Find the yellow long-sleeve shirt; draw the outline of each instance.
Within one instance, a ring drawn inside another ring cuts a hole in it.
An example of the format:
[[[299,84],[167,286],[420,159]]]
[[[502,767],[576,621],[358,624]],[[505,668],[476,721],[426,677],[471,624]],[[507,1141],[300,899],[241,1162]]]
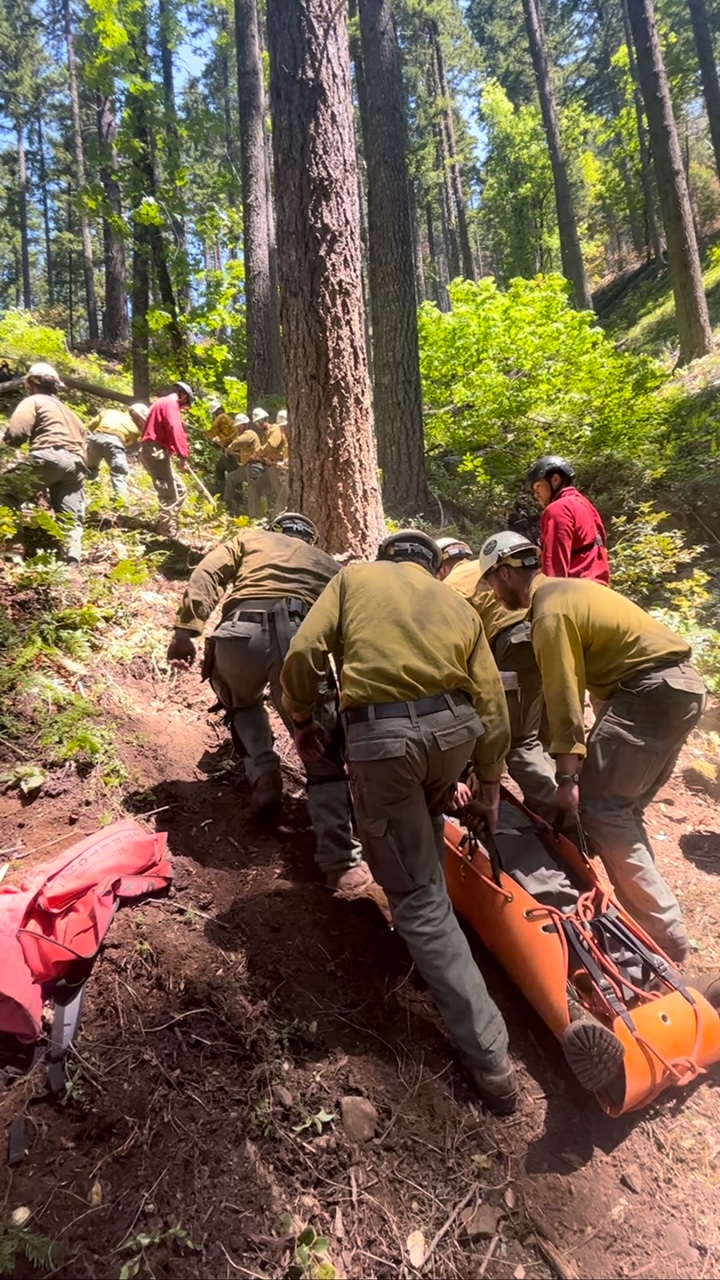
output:
[[[228,447],[238,434],[238,428],[235,424],[232,416],[226,413],[218,413],[213,419],[211,424],[207,431],[208,437],[224,448]]]
[[[271,425],[267,431],[265,439],[262,443],[260,453],[262,459],[270,463],[277,463],[285,461],[287,457],[287,441],[281,429],[276,425]]]
[[[603,701],[610,698],[621,682],[645,668],[687,661],[691,653],[688,643],[623,596],[605,585],[588,579],[549,578],[539,573],[532,583],[530,613],[533,649],[541,672],[551,736],[550,753],[586,755],[583,707],[585,689]]]
[[[140,429],[135,423],[129,413],[114,409],[104,409],[86,426],[89,434],[95,433],[115,436],[126,448],[136,443],[140,438],[141,433]]]
[[[444,581],[446,585],[451,587],[468,601],[480,617],[487,640],[491,645],[499,633],[517,622],[523,621],[527,615],[527,609],[510,610],[498,600],[493,591],[482,584],[479,579],[479,568],[476,560],[462,562],[455,567]]]
[[[275,533],[251,529],[216,547],[203,558],[190,577],[174,625],[199,634],[203,631],[205,623],[223,596],[227,592],[223,608],[223,615],[240,599],[264,599],[297,598],[309,605],[313,604],[333,576],[339,572],[339,565],[330,555],[295,538]]]
[[[411,701],[453,690],[465,690],[470,696],[484,724],[484,733],[476,742],[473,762],[481,780],[499,779],[510,739],[508,716],[502,684],[478,618],[467,603],[429,575],[422,567],[410,563],[392,564],[383,561],[347,566],[333,579],[308,614],[292,642],[281,674],[288,708],[296,714],[310,714],[330,653],[342,662],[342,709],[376,703]]]
[[[257,432],[250,428],[246,428],[227,448],[228,453],[238,458],[241,465],[245,465],[260,454],[261,445],[260,438]]]

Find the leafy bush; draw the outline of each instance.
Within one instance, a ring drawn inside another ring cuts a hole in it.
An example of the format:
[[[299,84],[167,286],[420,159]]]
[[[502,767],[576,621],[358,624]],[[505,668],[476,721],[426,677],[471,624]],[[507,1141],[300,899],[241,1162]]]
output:
[[[444,314],[427,302],[420,310],[421,368],[427,417],[427,435],[436,483],[448,494],[442,473],[442,459],[451,457],[454,475],[458,464],[466,479],[451,496],[476,505],[507,505],[521,489],[526,468],[542,452],[567,453],[579,464],[606,453],[637,458],[649,453],[662,425],[662,405],[655,393],[668,377],[659,364],[649,358],[622,353],[595,323],[592,313],[574,311],[568,303],[567,284],[560,276],[513,280],[505,292],[492,279],[451,284],[452,311]]]

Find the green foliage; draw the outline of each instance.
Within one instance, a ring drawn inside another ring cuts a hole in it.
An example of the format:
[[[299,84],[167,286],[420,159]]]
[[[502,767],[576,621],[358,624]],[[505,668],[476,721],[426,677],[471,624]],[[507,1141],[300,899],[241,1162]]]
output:
[[[327,1256],[330,1244],[328,1237],[318,1235],[313,1227],[308,1225],[299,1232],[295,1240],[293,1260],[287,1272],[288,1280],[335,1280],[337,1273],[335,1268]]]
[[[327,1113],[323,1107],[316,1113],[307,1115],[303,1121],[293,1128],[293,1132],[298,1133],[314,1129],[316,1133],[321,1134],[325,1125],[331,1123],[335,1118],[334,1113]]]
[[[0,1224],[0,1275],[8,1277],[13,1274],[17,1260],[23,1258],[38,1271],[50,1271],[54,1265],[53,1250],[55,1243],[52,1239],[15,1222],[10,1218]]]
[[[454,283],[450,288],[453,310],[445,315],[428,303],[420,309],[421,365],[430,455],[457,457],[463,477],[453,493],[441,487],[446,496],[498,514],[521,491],[526,468],[541,452],[567,453],[579,464],[609,450],[638,457],[650,451],[663,419],[655,392],[666,378],[661,368],[649,359],[621,353],[595,324],[593,314],[574,311],[568,303],[566,282],[559,276],[513,280],[505,292],[492,280]]]
[[[149,1252],[155,1264],[155,1255],[159,1249],[166,1255],[171,1255],[175,1248],[198,1251],[201,1247],[193,1241],[186,1230],[181,1225],[175,1225],[164,1231],[157,1230],[140,1232],[122,1244],[120,1250],[131,1255],[121,1266],[118,1280],[133,1280],[139,1276],[154,1276],[148,1256]]]
[[[30,798],[38,794],[47,778],[46,772],[37,765],[21,764],[4,773],[0,774],[0,783],[9,786],[16,785],[23,795]]]
[[[685,535],[678,529],[667,526],[669,513],[655,510],[650,502],[640,504],[635,515],[615,517],[611,527],[613,587],[645,607],[670,603],[672,596],[670,584],[675,582],[679,573],[685,571],[700,554],[701,547],[688,547]]]

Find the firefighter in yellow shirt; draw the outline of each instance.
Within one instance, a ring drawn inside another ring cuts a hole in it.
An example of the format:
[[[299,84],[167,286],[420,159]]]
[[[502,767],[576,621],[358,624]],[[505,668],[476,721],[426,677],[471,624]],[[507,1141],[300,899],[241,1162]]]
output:
[[[434,579],[443,559],[435,542],[421,531],[409,530],[390,535],[380,546],[376,563],[349,565],[333,577],[302,623],[291,644],[281,675],[286,705],[295,720],[298,752],[308,759],[324,751],[324,734],[313,718],[313,704],[330,654],[342,672],[342,707],[347,737],[346,750],[358,830],[371,871],[388,896],[394,921],[466,1061],[481,1097],[496,1110],[509,1113],[517,1103],[517,1083],[507,1051],[507,1032],[501,1014],[493,1002],[450,905],[443,870],[443,814],[454,801],[457,779],[472,757],[477,781],[476,812],[495,830],[499,805],[499,782],[509,741],[509,724],[501,682],[475,612]]]
[[[458,539],[448,537],[437,540],[443,554],[443,564],[438,577],[469,601],[480,617],[486,637],[500,672],[506,696],[510,722],[511,742],[506,761],[507,770],[522,792],[525,802],[533,813],[552,823],[555,816],[555,766],[540,740],[539,734],[543,708],[542,682],[531,644],[530,627],[525,609],[509,610],[479,580],[479,562],[468,544]]]
[[[272,495],[273,513],[278,514],[286,509],[288,498],[288,455],[287,410],[278,411],[275,425],[269,429],[266,442],[263,448],[263,456],[269,464],[268,476]]]
[[[208,439],[220,450],[215,466],[214,483],[214,492],[223,496],[227,502],[226,493],[228,476],[238,465],[236,461],[227,451],[229,446],[239,433],[233,417],[225,411],[223,404],[216,400],[210,404],[211,423],[207,430]]]
[[[690,646],[649,614],[606,585],[587,579],[547,578],[540,572],[540,551],[520,534],[502,532],[485,541],[479,560],[481,574],[507,608],[529,608],[533,646],[541,673],[551,736],[550,752],[556,759],[556,806],[571,819],[580,809],[587,836],[606,867],[620,901],[640,925],[677,964],[688,957],[689,943],[678,901],[656,867],[643,812],[671,775],[681,748],[703,713],[706,695],[702,679],[689,663]],[[589,735],[585,733],[583,707],[585,689],[605,704]]]
[[[143,403],[135,403],[126,411],[111,409],[102,410],[88,425],[87,459],[90,479],[97,479],[100,463],[105,461],[109,468],[112,487],[115,494],[121,497],[127,496],[127,477],[130,470],[126,450],[138,445],[149,413],[149,406]]]

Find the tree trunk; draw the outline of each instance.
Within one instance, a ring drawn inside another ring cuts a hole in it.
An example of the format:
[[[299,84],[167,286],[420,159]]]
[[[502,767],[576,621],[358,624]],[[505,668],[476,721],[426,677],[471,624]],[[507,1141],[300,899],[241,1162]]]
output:
[[[278,255],[281,292],[281,316],[290,425],[291,505],[311,516],[318,525],[321,545],[332,552],[346,551],[360,557],[373,556],[384,530],[373,433],[362,298],[356,152],[353,125],[348,47],[347,10],[332,0],[268,0],[268,15],[278,226]]]
[[[18,174],[18,199],[20,230],[22,287],[23,306],[29,310],[32,306],[32,297],[29,248],[28,223],[28,184],[24,128],[22,121],[18,118],[15,122],[16,126]]]
[[[627,4],[627,0],[620,0],[626,44],[628,51],[629,65],[633,88],[633,98],[638,136],[643,194],[649,241],[656,264],[659,268],[664,262],[664,250],[657,212],[651,160],[644,115],[644,110]]]
[[[182,213],[183,199],[179,178],[181,163],[181,147],[177,121],[173,60],[172,18],[169,0],[158,0],[158,31],[163,89],[163,118],[167,175],[173,187],[176,206],[170,213],[170,222],[175,243],[178,253],[174,256],[180,270],[175,273],[184,310],[189,309],[190,299],[186,228]]]
[[[412,178],[408,177],[408,201],[410,216],[415,266],[415,277],[416,299],[417,306],[421,305],[427,298],[423,252],[418,215],[415,187]]]
[[[648,121],[668,250],[670,277],[673,289],[680,344],[680,361],[684,363],[713,351],[713,340],[687,185],[652,0],[628,0],[628,8],[637,56],[640,80]]]
[[[147,318],[150,302],[150,251],[148,229],[136,220],[134,227],[132,302],[132,364],[134,397],[140,401],[149,401],[150,395],[149,338]]]
[[[572,286],[573,302],[578,309],[592,309],[592,303],[580,245],[566,158],[562,145],[546,40],[539,9],[539,0],[523,0],[525,22],[540,102],[542,116],[552,167],[563,272]]]
[[[71,350],[74,346],[74,273],[73,250],[73,221],[72,186],[68,182],[67,191],[67,221],[68,243],[68,343]]]
[[[617,121],[622,114],[622,105],[618,88],[617,73],[612,63],[614,38],[614,33],[610,22],[605,0],[594,0],[600,30],[598,38],[598,60],[599,66],[606,80],[612,118]],[[636,256],[642,257],[646,247],[644,219],[636,206],[635,191],[637,178],[624,147],[620,144],[616,150],[616,159],[625,191],[628,219],[633,249]],[[619,242],[618,249],[622,248]]]
[[[89,338],[91,342],[97,341],[99,334],[91,234],[89,220],[82,204],[86,185],[86,175],[79,93],[70,0],[63,0],[63,16],[67,55],[77,183],[80,205],[80,226]]]
[[[122,205],[118,171],[118,158],[115,143],[117,128],[111,97],[99,90],[96,95],[97,126],[100,157],[100,176],[104,191],[106,208],[103,213],[104,266],[105,276],[105,306],[103,314],[103,334],[105,341],[114,346],[123,347],[128,344],[129,332],[125,275],[125,246],[120,228],[122,224]]]
[[[241,167],[246,304],[248,405],[253,408],[282,393],[282,383],[277,296],[272,283],[270,250],[271,243],[264,115],[265,102],[256,0],[235,0],[235,20],[241,149]]]
[[[448,86],[437,22],[433,21],[431,27],[433,47],[439,90],[443,103],[443,124],[448,155],[449,174],[457,222],[458,238],[463,277],[470,280],[476,280],[476,269],[473,257],[468,227],[467,208],[463,189],[460,163],[458,158],[453,113],[453,106]]]
[[[413,235],[408,194],[407,137],[402,76],[390,0],[359,0],[361,43],[361,74],[358,78],[359,98],[367,175],[369,289],[373,337],[373,400],[379,464],[383,475],[383,495],[386,506],[394,512],[415,513],[422,510],[428,497],[425,476],[423,419],[420,377]]]
[[[39,175],[40,180],[46,259],[46,273],[48,297],[48,305],[52,308],[55,304],[54,267],[50,220],[50,213],[47,172],[44,148],[44,135],[41,116],[38,116],[37,124],[38,138]]]
[[[230,61],[230,32],[229,15],[227,9],[223,8],[219,16],[219,30],[220,40],[217,47],[220,77],[220,85],[224,138],[224,148],[229,168],[228,194],[232,208],[238,208],[240,204],[240,168],[237,141],[237,126],[233,116],[231,92],[232,83]],[[232,245],[231,256],[237,256],[237,249]]]
[[[435,300],[440,312],[450,312],[450,304],[448,291],[449,275],[447,252],[447,238],[445,234],[445,226],[443,217],[443,232],[442,243],[438,245],[435,233],[434,216],[432,202],[429,198],[426,203],[426,220],[429,254],[430,261],[434,269]]]
[[[712,143],[717,171],[720,177],[720,85],[705,0],[687,0],[693,28]]]

